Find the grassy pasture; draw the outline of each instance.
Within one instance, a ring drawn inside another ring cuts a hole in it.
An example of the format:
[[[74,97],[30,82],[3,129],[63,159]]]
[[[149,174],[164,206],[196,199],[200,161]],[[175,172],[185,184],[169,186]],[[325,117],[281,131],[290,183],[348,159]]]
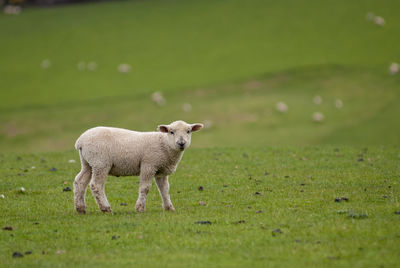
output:
[[[18,16],[0,15],[0,32],[4,37],[0,43],[0,145],[2,150],[23,152],[67,150],[82,131],[96,125],[109,125],[147,131],[178,118],[190,121],[212,121],[213,127],[199,136],[197,147],[269,145],[358,144],[400,144],[400,126],[397,119],[399,112],[399,77],[388,75],[388,65],[394,61],[400,61],[399,36],[400,18],[396,15],[399,5],[398,1],[317,1],[276,3],[272,1],[207,0],[203,1],[119,1],[48,8],[27,8]],[[151,103],[150,94],[155,91],[162,91],[167,99],[167,106],[160,108]],[[370,11],[385,18],[387,24],[381,28],[364,17]],[[78,71],[77,63],[95,61],[99,65],[95,71]],[[274,110],[278,100],[289,104],[289,112],[282,116]],[[311,120],[312,113],[321,111],[327,120],[322,124],[314,124]],[[117,68],[120,63],[128,63],[133,67],[130,73],[118,73]],[[323,97],[323,104],[317,107],[311,101],[316,94]],[[183,113],[181,107],[184,102],[190,103],[194,109],[189,113]],[[336,98],[344,101],[343,110],[334,109],[333,104]],[[51,60],[51,67],[43,70],[39,64],[45,59]]]
[[[76,5],[39,9],[26,9],[18,16],[0,15],[0,34],[4,37],[0,43],[1,62],[0,67],[0,108],[39,106],[69,101],[88,100],[99,97],[134,95],[156,91],[178,91],[182,89],[225,83],[268,73],[279,72],[298,67],[336,64],[357,67],[377,68],[386,71],[391,61],[400,61],[399,35],[400,29],[399,2],[391,0],[375,1],[370,0],[358,1],[315,0],[301,1],[291,0],[280,3],[261,0],[244,1],[240,0],[223,0],[185,1],[174,0],[170,1],[112,1],[103,3]],[[97,71],[78,72],[76,65],[81,61],[95,61],[98,65]],[[367,11],[384,17],[387,23],[384,27],[379,27],[365,18]],[[132,65],[132,72],[126,75],[117,72],[117,66],[124,62]],[[52,61],[51,68],[44,70],[39,65],[44,58]]]
[[[400,133],[400,76],[388,74],[389,63],[400,62],[400,33],[399,1],[385,0],[345,1],[339,0],[275,1],[253,0],[155,1],[114,1],[47,8],[27,8],[18,16],[0,15],[0,196],[0,229],[10,225],[14,230],[0,230],[0,267],[109,266],[167,267],[395,267],[400,261],[399,203]],[[88,215],[81,216],[74,213],[72,192],[63,192],[64,187],[70,187],[79,168],[76,152],[71,150],[78,135],[87,128],[103,125],[147,131],[177,119],[193,122],[211,122],[211,127],[194,134],[192,145],[171,180],[171,197],[177,213],[163,213],[155,184],[151,189],[145,214],[134,213],[139,178],[108,178],[107,193],[115,214],[106,216],[98,211],[92,198],[88,192]],[[150,96],[153,91],[162,91],[168,103],[160,108],[152,102]],[[367,11],[385,17],[386,25],[381,28],[365,18]],[[95,61],[98,69],[78,71],[77,63]],[[279,113],[275,107],[280,100],[288,104],[288,113]],[[313,112],[322,112],[326,119],[321,123],[312,122]],[[130,73],[119,73],[116,68],[122,63],[131,64]],[[43,69],[40,65],[45,58],[51,61],[51,68]],[[183,103],[191,103],[192,111],[182,112]],[[324,99],[319,106],[312,102],[317,95]],[[344,106],[338,110],[333,103],[342,99]],[[196,221],[210,221],[210,225],[198,225]],[[22,258],[11,257],[17,251],[23,254]],[[25,187],[26,193],[19,193],[19,187]]]
[[[399,195],[400,151],[398,147],[374,147],[366,148],[342,147],[310,147],[304,148],[294,146],[233,149],[193,149],[186,152],[179,169],[171,178],[171,197],[177,213],[162,212],[161,201],[155,185],[150,190],[145,214],[133,213],[138,186],[136,177],[115,178],[109,177],[106,190],[115,214],[105,215],[98,211],[91,194],[87,195],[88,215],[77,215],[73,209],[73,192],[63,192],[63,188],[72,186],[72,181],[79,168],[79,163],[68,163],[69,159],[77,159],[77,153],[72,151],[53,153],[23,154],[1,154],[0,159],[2,165],[0,187],[6,199],[0,199],[0,209],[5,217],[0,217],[0,227],[13,226],[13,231],[0,230],[0,264],[5,267],[32,266],[74,266],[83,267],[100,266],[203,267],[293,266],[300,267],[394,267],[399,263],[400,235],[398,225],[400,216],[394,213],[400,210]],[[14,251],[33,253],[20,258],[11,258]],[[210,221],[212,225],[197,225],[196,221]],[[334,202],[335,198],[347,197],[348,201]],[[25,194],[18,193],[18,187],[25,187]],[[206,202],[205,206],[199,205],[200,201]],[[203,192],[197,189],[203,185]],[[54,167],[58,170],[50,171]]]
[[[196,135],[195,147],[220,147],[243,146],[340,144],[356,145],[373,144],[400,144],[400,125],[398,120],[400,95],[399,78],[388,76],[387,72],[378,73],[368,70],[355,70],[340,66],[306,68],[295,69],[277,74],[260,76],[240,82],[193,89],[165,94],[167,102],[165,106],[159,107],[152,102],[149,93],[136,96],[124,96],[71,103],[51,104],[41,108],[29,108],[18,110],[0,115],[0,146],[7,151],[49,151],[71,149],[76,139],[84,130],[97,125],[115,126],[146,131],[155,130],[157,125],[181,119],[191,122],[203,122],[207,120],[212,123],[211,127]],[[285,101],[289,108],[287,113],[279,113],[275,108],[278,101]],[[312,114],[318,111],[324,113],[325,119],[322,123],[312,122]],[[313,104],[313,98],[317,94],[324,99],[321,105]],[[185,113],[182,109],[183,103],[191,103],[192,111]],[[344,106],[338,110],[334,104],[336,99],[342,99]]]

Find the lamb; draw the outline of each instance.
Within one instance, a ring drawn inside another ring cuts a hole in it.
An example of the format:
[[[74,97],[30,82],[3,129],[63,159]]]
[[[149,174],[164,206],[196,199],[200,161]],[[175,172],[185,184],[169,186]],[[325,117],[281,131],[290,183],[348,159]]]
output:
[[[168,176],[174,172],[183,155],[185,149],[189,147],[191,142],[191,134],[203,128],[202,123],[190,124],[183,121],[175,121],[168,125],[158,125],[158,132],[138,132],[125,129],[108,127],[97,127],[87,130],[77,139],[75,147],[79,152],[81,163],[81,170],[77,175],[74,182],[74,202],[77,213],[86,214],[85,195],[89,182],[91,191],[100,210],[104,212],[113,212],[105,194],[105,184],[107,175],[118,176],[136,176],[140,175],[139,196],[136,203],[136,210],[144,213],[146,198],[154,177],[161,197],[164,210],[176,211],[170,199]]]

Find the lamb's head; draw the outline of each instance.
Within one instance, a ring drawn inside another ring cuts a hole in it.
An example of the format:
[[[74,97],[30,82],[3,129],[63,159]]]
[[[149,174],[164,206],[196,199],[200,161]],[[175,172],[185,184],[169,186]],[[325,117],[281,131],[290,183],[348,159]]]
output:
[[[182,151],[189,147],[191,142],[191,136],[192,132],[196,132],[203,128],[203,124],[198,123],[194,124],[189,124],[183,121],[175,121],[168,125],[159,125],[157,130],[167,135],[168,146],[175,150]]]

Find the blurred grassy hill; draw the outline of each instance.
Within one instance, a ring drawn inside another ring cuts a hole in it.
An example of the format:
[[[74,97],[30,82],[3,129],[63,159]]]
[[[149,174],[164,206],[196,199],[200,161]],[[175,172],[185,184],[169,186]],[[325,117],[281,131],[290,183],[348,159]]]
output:
[[[257,146],[277,144],[400,144],[400,126],[398,118],[400,114],[400,77],[388,73],[389,63],[400,61],[400,33],[399,1],[286,1],[282,2],[254,0],[250,1],[224,0],[223,1],[117,1],[44,8],[27,8],[18,16],[0,14],[0,145],[3,151],[42,151],[72,148],[75,139],[84,129],[97,125],[110,125],[142,130],[152,130],[159,124],[178,119],[209,122],[211,127],[195,138],[194,146]],[[152,103],[150,96],[153,91],[163,91],[167,101],[165,106],[159,107]],[[366,18],[367,11],[385,18],[386,23],[382,28]],[[77,69],[78,62],[95,62],[97,68],[93,71]],[[324,113],[325,119],[323,123],[313,123],[310,116],[317,111]],[[278,113],[274,107],[279,100],[288,104],[288,113]],[[118,72],[118,66],[122,63],[130,64],[132,70],[127,73]],[[318,94],[324,101],[319,105],[313,104],[313,98]],[[183,103],[191,103],[191,112],[182,112]],[[339,98],[345,105],[340,109],[335,108],[334,103]],[[49,68],[42,68],[41,63],[48,58]]]

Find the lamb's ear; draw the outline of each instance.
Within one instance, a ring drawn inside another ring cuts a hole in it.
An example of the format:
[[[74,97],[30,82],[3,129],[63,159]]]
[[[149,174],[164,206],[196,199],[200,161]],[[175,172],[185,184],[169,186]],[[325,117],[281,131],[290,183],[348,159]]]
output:
[[[203,128],[203,124],[199,123],[195,123],[197,124],[192,124],[191,127],[191,131],[194,132],[201,130]]]
[[[169,132],[168,127],[167,125],[159,125],[157,129],[158,131],[164,133],[168,133]]]

